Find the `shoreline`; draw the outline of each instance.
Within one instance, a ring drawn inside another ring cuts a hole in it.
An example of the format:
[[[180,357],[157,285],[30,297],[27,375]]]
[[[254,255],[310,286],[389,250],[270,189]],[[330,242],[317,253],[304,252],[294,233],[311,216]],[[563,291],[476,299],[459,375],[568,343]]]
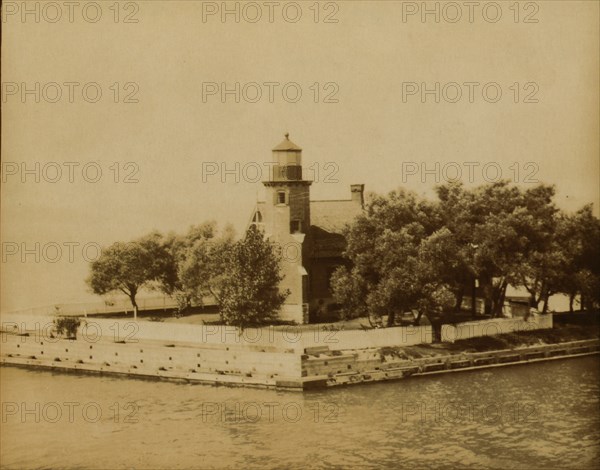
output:
[[[600,339],[590,339],[577,341],[526,347],[504,350],[492,350],[484,352],[464,352],[447,356],[407,361],[404,367],[401,366],[384,370],[377,369],[369,374],[349,375],[348,378],[337,376],[328,379],[327,387],[349,385],[359,383],[369,383],[390,380],[395,380],[456,372],[463,372],[509,366],[516,366],[562,359],[568,359],[600,354]]]
[[[51,342],[21,334],[3,333],[1,365],[51,370],[72,373],[107,374],[140,379],[165,380],[203,384],[254,387],[293,391],[299,391],[403,379],[414,377],[534,363],[600,354],[600,339],[595,332],[579,327],[563,327],[553,329],[506,334],[463,340],[459,342],[357,349],[331,350],[326,346],[307,348],[303,350],[267,350],[260,348],[201,347],[191,344],[144,340],[129,343],[103,340],[90,344],[83,341],[56,338]],[[231,362],[229,369],[222,367]],[[240,370],[252,370],[245,373]]]

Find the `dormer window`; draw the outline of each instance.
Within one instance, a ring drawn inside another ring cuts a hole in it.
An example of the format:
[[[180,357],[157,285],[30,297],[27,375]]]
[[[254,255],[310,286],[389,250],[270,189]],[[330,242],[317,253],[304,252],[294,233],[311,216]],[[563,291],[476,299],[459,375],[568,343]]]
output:
[[[284,191],[278,191],[277,194],[277,204],[286,204],[286,192]]]

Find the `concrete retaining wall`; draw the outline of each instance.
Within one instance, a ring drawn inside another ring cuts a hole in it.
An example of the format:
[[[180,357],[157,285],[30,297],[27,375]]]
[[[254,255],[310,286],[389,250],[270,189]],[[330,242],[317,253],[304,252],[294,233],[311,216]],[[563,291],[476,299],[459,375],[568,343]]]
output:
[[[42,360],[66,364],[81,364],[80,369],[87,365],[94,366],[103,366],[115,368],[134,368],[141,372],[146,371],[149,376],[159,371],[171,371],[207,373],[233,375],[246,375],[258,377],[298,377],[300,373],[300,356],[294,353],[268,352],[247,348],[243,350],[224,347],[194,347],[183,345],[170,345],[158,342],[118,343],[100,340],[96,342],[90,342],[82,339],[72,340],[60,339],[42,340],[33,336],[28,337],[6,334],[2,338],[2,355],[20,358]]]
[[[394,348],[381,349],[387,347],[432,343],[432,326],[390,328],[370,330],[332,331],[315,328],[271,328],[247,329],[243,333],[232,327],[102,319],[85,319],[75,340],[51,336],[54,317],[4,315],[0,318],[2,325],[1,363],[126,374],[137,376],[172,378],[207,382],[295,389],[395,379],[416,375],[489,367],[597,353],[600,347],[597,340],[484,352],[426,356],[416,359]],[[449,341],[511,332],[552,328],[552,315],[534,316],[529,320],[499,319],[442,326],[443,340]]]
[[[143,340],[159,341],[200,345],[224,345],[234,348],[242,348],[248,346],[266,348],[273,351],[292,351],[303,352],[304,348],[327,347],[331,350],[342,350],[376,348],[391,346],[406,346],[432,343],[433,335],[431,326],[408,327],[399,327],[365,330],[347,330],[329,331],[319,327],[311,328],[304,328],[293,326],[284,327],[248,328],[243,331],[236,327],[216,325],[196,325],[177,323],[90,318],[83,319],[78,331],[78,337],[90,342],[94,341],[99,337],[116,341],[133,342]],[[519,319],[496,319],[468,322],[451,325],[441,325],[441,339],[445,342],[453,342],[458,340],[513,332],[553,328],[553,315],[539,315],[531,317],[526,321]],[[48,316],[3,315],[1,319],[3,330],[18,333],[29,331],[42,337],[49,337],[52,330],[54,317]]]
[[[317,327],[309,329],[294,326],[271,328],[248,328],[243,331],[236,327],[215,325],[197,325],[174,323],[109,319],[88,318],[82,320],[77,337],[92,343],[97,337],[128,342],[147,340],[188,343],[202,345],[226,345],[232,347],[254,346],[284,351],[291,350],[302,352],[305,348],[316,347],[328,347],[332,350],[375,348],[389,346],[406,346],[432,342],[432,326],[408,327],[398,327],[368,330],[327,331]],[[1,320],[3,330],[18,333],[28,331],[43,338],[48,338],[53,328],[53,316],[2,315]]]
[[[283,321],[295,322],[297,324],[304,324],[308,322],[308,318],[305,318],[303,307],[301,304],[296,305],[290,304],[283,304],[280,309],[278,314],[278,318]]]
[[[515,319],[492,319],[484,321],[477,321],[460,323],[453,325],[442,325],[441,330],[441,340],[444,342],[453,342],[458,340],[509,333],[520,331],[526,331],[544,329],[549,329],[553,327],[553,315],[537,315],[531,317],[527,320]]]
[[[119,319],[81,318],[82,322],[78,329],[77,337],[89,342],[95,342],[98,337],[115,341],[137,342],[146,340],[195,344],[199,345],[256,346],[273,347],[282,349],[296,349],[303,346],[296,338],[297,328],[291,326],[281,331],[270,328],[248,328],[243,331],[235,327],[215,325],[196,325],[179,323],[125,320]],[[2,315],[2,330],[18,333],[31,332],[35,335],[48,338],[53,328],[53,316],[18,316]]]
[[[330,350],[346,350],[355,349],[378,348],[392,346],[407,346],[419,344],[430,344],[433,340],[433,334],[431,325],[426,326],[412,327],[395,327],[379,329],[364,330],[332,331],[326,331],[320,330],[304,332],[302,336],[302,344],[306,347],[328,346]]]

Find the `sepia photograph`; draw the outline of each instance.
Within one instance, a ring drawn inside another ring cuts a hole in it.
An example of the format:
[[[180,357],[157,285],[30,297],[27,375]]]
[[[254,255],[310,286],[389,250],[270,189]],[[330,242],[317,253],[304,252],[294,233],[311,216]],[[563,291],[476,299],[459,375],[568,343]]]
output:
[[[185,470],[231,469],[590,470],[600,468],[600,3],[596,0],[399,1],[391,0],[204,1],[200,0],[1,0],[0,367],[0,469]]]

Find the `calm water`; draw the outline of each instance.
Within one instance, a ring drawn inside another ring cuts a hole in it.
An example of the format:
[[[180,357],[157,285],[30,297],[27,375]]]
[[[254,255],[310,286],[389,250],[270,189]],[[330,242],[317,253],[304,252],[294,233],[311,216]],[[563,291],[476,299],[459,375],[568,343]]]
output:
[[[480,468],[509,469],[599,468],[599,358],[591,357],[523,366],[412,379],[304,394],[94,376],[81,376],[6,367],[0,368],[2,409],[1,458],[3,468],[299,468]]]

